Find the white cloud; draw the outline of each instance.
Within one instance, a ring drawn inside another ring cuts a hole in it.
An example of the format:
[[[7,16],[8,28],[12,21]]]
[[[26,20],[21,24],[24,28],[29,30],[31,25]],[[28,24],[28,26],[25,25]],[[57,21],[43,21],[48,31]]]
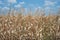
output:
[[[9,3],[16,3],[18,1],[14,0],[8,0]]]
[[[16,5],[13,7],[20,8],[24,3],[25,5],[25,2],[21,2]]]
[[[43,7],[38,6],[40,7],[36,7],[40,9]]]
[[[35,10],[43,8],[39,6],[40,7],[35,7]]]
[[[49,10],[51,8],[49,7],[45,7],[45,10]]]
[[[20,4],[25,4],[25,2],[20,2]]]
[[[18,8],[22,6],[19,4],[15,5],[14,7]]]
[[[2,9],[5,10],[9,10],[11,8],[7,7],[3,7]]]
[[[45,6],[53,6],[57,3],[56,2],[48,1],[46,0],[45,2]]]
[[[0,9],[2,9],[2,12],[3,14],[8,13],[10,8],[8,7],[4,7]]]

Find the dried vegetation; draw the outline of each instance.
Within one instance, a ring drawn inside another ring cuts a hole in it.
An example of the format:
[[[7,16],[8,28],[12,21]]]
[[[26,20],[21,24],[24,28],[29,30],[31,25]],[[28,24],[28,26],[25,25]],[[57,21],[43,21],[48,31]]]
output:
[[[59,38],[60,34],[59,32],[60,30],[60,22],[59,24],[60,20],[60,17],[58,16],[52,15],[54,16],[50,15],[52,16],[34,16],[28,15],[24,16],[20,14],[16,15],[10,15],[0,16],[0,40],[57,40],[57,35]]]

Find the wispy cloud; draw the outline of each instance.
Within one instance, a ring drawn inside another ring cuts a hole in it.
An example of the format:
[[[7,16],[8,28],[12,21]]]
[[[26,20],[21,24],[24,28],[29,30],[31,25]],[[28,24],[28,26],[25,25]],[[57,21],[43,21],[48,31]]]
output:
[[[46,0],[45,1],[45,5],[44,3],[45,9],[45,11],[49,13],[49,11],[54,10],[53,6],[54,7],[57,3],[56,1]]]
[[[3,13],[4,14],[9,12],[9,7],[1,7],[1,13]]]
[[[8,0],[9,3],[16,3],[18,1],[14,0]]]
[[[58,2],[56,2],[45,0],[45,6],[53,6]]]
[[[14,7],[18,8],[22,6],[19,4],[15,5]]]
[[[20,4],[25,4],[24,0],[23,2],[20,2]]]
[[[5,10],[9,10],[11,8],[7,7],[3,7],[2,9]]]
[[[52,7],[45,7],[45,10],[49,11],[51,8]]]
[[[14,6],[14,7],[19,8],[24,4],[26,3],[24,2],[19,2],[19,3]]]

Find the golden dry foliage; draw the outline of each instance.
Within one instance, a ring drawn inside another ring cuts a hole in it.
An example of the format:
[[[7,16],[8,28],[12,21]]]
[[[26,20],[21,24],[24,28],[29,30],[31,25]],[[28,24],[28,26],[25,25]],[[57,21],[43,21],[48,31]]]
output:
[[[15,15],[10,16],[6,15],[8,16],[0,16],[0,40],[56,40],[57,34],[58,33],[60,32],[58,32],[60,25],[59,26],[58,21],[57,16],[33,16],[29,15],[25,16],[19,14],[17,15],[13,16]],[[60,17],[59,16],[59,18],[60,18]],[[60,35],[59,34],[59,36],[60,36]]]

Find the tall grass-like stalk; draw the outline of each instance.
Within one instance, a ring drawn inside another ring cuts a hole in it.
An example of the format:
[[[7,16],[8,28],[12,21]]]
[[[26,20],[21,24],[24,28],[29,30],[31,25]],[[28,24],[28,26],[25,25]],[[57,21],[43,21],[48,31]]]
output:
[[[11,14],[8,14],[8,15],[2,15],[2,16],[0,16],[0,40],[56,40],[56,37],[57,37],[57,31],[59,33],[58,30],[60,30],[60,29],[58,28],[60,26],[58,22],[60,17],[57,17],[56,15],[53,15],[53,16],[52,15],[49,15],[49,16],[45,16],[45,14],[44,11],[42,12],[41,16],[39,16],[40,15],[39,13],[40,13],[40,10],[36,11],[36,14],[37,16],[34,15],[33,17],[32,14],[30,14],[31,13],[31,10],[28,12],[29,13],[29,15],[24,16],[22,13],[24,13],[24,11],[23,11],[24,9],[23,9],[22,12],[20,12],[20,14],[18,12],[17,15],[14,15],[14,9]],[[39,15],[37,15],[37,12]],[[12,15],[11,15],[12,14]],[[58,26],[58,27],[57,26]]]

